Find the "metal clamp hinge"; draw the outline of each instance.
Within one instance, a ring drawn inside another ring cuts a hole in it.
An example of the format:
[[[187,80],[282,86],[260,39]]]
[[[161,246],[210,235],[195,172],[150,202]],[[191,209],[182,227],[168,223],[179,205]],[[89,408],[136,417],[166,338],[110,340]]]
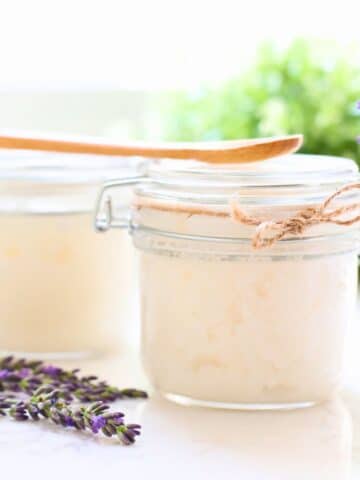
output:
[[[129,218],[125,217],[115,219],[111,195],[105,195],[110,189],[118,187],[127,187],[146,180],[144,176],[138,176],[107,183],[101,191],[96,204],[94,225],[96,230],[99,232],[105,232],[111,228],[129,228]]]

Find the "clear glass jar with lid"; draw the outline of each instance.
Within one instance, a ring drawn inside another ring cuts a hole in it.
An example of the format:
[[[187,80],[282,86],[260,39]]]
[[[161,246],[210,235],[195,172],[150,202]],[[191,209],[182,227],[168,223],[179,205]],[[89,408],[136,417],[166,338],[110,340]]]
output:
[[[324,201],[339,188],[359,180],[356,163],[346,159],[307,155],[293,155],[251,164],[211,166],[197,162],[164,160],[149,164],[147,176],[135,186],[129,222],[116,212],[116,201],[111,197],[119,183],[108,184],[101,194],[97,215],[97,229],[128,226],[139,253],[140,285],[142,307],[142,353],[145,369],[155,389],[167,398],[181,403],[218,407],[267,409],[309,406],[329,398],[338,388],[341,382],[345,328],[354,312],[357,288],[357,260],[359,228],[353,221],[359,212],[359,188],[355,186],[323,205]],[[287,226],[283,237],[277,233]]]
[[[133,308],[133,265],[132,246],[124,232],[114,232],[106,238],[95,234],[92,221],[97,192],[103,182],[135,174],[141,162],[117,158],[113,159],[78,155],[64,155],[36,152],[2,151],[0,158],[0,220],[1,224],[0,249],[0,352],[30,354],[56,357],[94,354],[118,348],[126,337],[125,324]],[[123,191],[121,201],[126,202],[126,195]]]

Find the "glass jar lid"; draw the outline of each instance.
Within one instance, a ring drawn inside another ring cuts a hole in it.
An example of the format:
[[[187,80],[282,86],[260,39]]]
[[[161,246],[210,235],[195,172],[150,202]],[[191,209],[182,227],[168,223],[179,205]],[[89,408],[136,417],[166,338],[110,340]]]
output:
[[[263,245],[280,240],[307,238],[324,238],[330,235],[342,235],[358,229],[357,216],[360,210],[360,184],[354,185],[359,179],[357,164],[351,160],[334,157],[294,154],[260,162],[237,165],[211,165],[194,161],[159,160],[148,164],[146,173],[142,178],[108,184],[100,195],[95,223],[98,230],[106,230],[110,227],[129,227],[138,240],[141,235],[159,235],[163,238],[215,240],[222,242],[225,238],[236,243],[241,239]],[[131,184],[135,186],[130,217],[124,216],[110,189]],[[340,195],[332,196],[336,191],[350,185]],[[331,205],[325,203],[330,197]]]
[[[61,154],[56,153],[14,150],[0,150],[0,212],[6,213],[31,214],[71,213],[92,212],[95,205],[98,190],[103,183],[114,180],[137,175],[145,163],[145,159],[93,155]]]
[[[108,181],[132,175],[145,164],[145,160],[136,158],[113,157],[97,155],[73,154],[68,154],[49,152],[40,152],[20,150],[0,150],[0,183],[12,181],[21,182],[28,184],[79,185],[101,184]]]
[[[328,156],[296,154],[288,156],[279,157],[266,161],[233,165],[211,165],[193,161],[160,160],[149,165],[147,174],[149,181],[139,184],[135,191],[139,197],[164,201],[174,201],[187,204],[227,205],[230,197],[236,196],[242,203],[270,205],[308,203],[320,201],[331,192],[342,185],[356,181],[358,174],[358,168],[355,162],[348,159]]]

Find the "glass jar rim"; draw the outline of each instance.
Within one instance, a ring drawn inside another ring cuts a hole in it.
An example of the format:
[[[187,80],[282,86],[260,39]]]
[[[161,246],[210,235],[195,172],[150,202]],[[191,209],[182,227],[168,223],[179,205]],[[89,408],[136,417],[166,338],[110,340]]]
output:
[[[342,185],[358,181],[359,175],[357,164],[352,160],[339,157],[303,154],[294,154],[257,162],[234,165],[211,165],[200,162],[190,161],[159,160],[148,165],[146,181],[138,183],[134,190],[137,199],[143,199],[147,204],[151,201],[160,202],[174,202],[182,204],[206,205],[212,208],[228,205],[230,199],[236,197],[244,204],[273,206],[282,205],[298,205],[316,203],[320,202]],[[349,195],[356,194],[352,191]]]
[[[0,183],[12,181],[29,184],[54,185],[95,185],[120,178],[133,175],[140,170],[142,166],[146,163],[145,159],[137,158],[113,157],[98,155],[75,154],[18,150],[7,150],[5,149],[0,151]]]
[[[256,162],[236,164],[216,164],[212,165],[197,161],[171,160],[163,159],[149,164],[148,175],[154,182],[177,185],[185,183],[192,186],[210,185],[243,187],[280,186],[296,186],[312,184],[324,184],[343,183],[354,177],[358,172],[358,167],[353,160],[341,157],[309,154],[294,154]]]

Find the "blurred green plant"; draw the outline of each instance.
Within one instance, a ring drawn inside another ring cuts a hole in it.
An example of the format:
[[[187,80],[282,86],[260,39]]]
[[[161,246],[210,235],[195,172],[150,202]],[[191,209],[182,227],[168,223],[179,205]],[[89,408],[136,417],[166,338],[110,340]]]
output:
[[[298,133],[304,133],[303,152],[344,156],[354,158],[360,163],[360,154],[356,139],[360,131],[359,113],[356,108],[356,103],[360,96],[360,66],[355,66],[356,62],[351,51],[342,49],[333,44],[326,44],[298,38],[286,50],[282,50],[267,42],[260,47],[255,63],[244,73],[218,87],[205,87],[195,92],[176,92],[166,98],[162,119],[165,137],[170,140],[209,140],[243,138]]]

